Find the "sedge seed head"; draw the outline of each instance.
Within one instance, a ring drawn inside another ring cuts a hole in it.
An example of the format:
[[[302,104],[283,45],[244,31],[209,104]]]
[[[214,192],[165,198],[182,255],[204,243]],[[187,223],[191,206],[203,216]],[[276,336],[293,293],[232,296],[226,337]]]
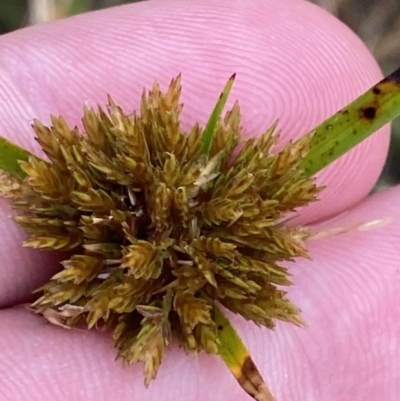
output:
[[[142,97],[140,112],[127,114],[110,99],[106,110],[85,108],[83,118],[84,133],[70,128],[62,117],[52,117],[52,126],[47,127],[37,121],[32,124],[38,140],[48,158],[47,162],[34,157],[20,164],[27,177],[19,180],[4,173],[0,175],[0,190],[20,213],[15,219],[29,235],[23,246],[52,250],[72,251],[72,256],[61,264],[63,269],[41,288],[42,295],[31,308],[65,327],[84,322],[90,327],[112,328],[118,355],[128,364],[143,360],[146,385],[155,377],[166,348],[175,337],[186,351],[217,353],[217,329],[213,316],[215,302],[257,324],[272,328],[276,319],[301,324],[298,308],[288,300],[282,287],[292,283],[283,262],[307,256],[304,240],[308,234],[302,228],[284,225],[285,216],[315,200],[320,190],[311,179],[305,178],[299,166],[309,147],[310,137],[288,144],[279,152],[272,151],[278,139],[274,126],[258,137],[241,144],[240,110],[237,103],[219,122],[208,155],[201,154],[203,128],[196,125],[188,132],[182,132],[179,118],[182,106],[179,102],[181,84],[180,77],[173,79],[165,95],[157,84]]]

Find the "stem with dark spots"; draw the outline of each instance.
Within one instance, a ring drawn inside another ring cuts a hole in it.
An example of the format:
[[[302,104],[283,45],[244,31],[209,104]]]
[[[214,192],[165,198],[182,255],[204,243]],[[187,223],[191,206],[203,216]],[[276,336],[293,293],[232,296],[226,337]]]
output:
[[[304,170],[306,176],[311,177],[337,159],[384,125],[400,115],[400,68],[394,72],[367,91],[347,106],[339,111],[319,125],[307,135],[312,135],[312,139],[309,152],[301,162],[301,166]]]

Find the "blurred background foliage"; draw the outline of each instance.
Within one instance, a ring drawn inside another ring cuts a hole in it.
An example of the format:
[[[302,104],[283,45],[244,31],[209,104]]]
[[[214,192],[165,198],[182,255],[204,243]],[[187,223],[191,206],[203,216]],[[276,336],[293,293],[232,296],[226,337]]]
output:
[[[385,75],[389,73],[400,66],[400,0],[308,0],[324,8],[339,18],[361,37],[378,61]],[[92,10],[100,9],[128,3],[133,3],[141,0],[0,0],[0,35],[25,26],[51,20],[63,18]],[[393,125],[391,146],[387,163],[377,188],[393,185],[400,182],[400,119],[396,119]]]

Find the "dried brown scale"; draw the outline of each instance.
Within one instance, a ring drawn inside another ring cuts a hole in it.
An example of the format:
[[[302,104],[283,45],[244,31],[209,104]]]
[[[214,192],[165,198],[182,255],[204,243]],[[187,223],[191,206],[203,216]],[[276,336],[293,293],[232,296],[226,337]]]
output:
[[[315,200],[319,190],[311,179],[304,178],[299,165],[309,146],[310,137],[287,145],[278,153],[272,152],[277,140],[275,125],[259,138],[241,144],[240,112],[238,104],[220,121],[208,155],[201,155],[202,129],[197,125],[188,133],[181,131],[179,116],[182,107],[179,103],[180,77],[172,81],[165,95],[156,83],[151,92],[143,94],[140,113],[126,114],[110,99],[107,111],[84,108],[84,134],[69,128],[62,118],[52,117],[52,127],[46,127],[36,120],[33,126],[38,139],[50,162],[43,162],[33,157],[20,165],[28,176],[23,181],[1,174],[0,189],[22,214],[14,218],[30,235],[24,246],[53,250],[73,250],[73,256],[62,263],[63,269],[41,288],[42,295],[33,305],[34,310],[68,327],[84,320],[89,327],[113,327],[118,356],[128,364],[143,360],[146,385],[155,377],[166,348],[174,336],[186,351],[217,353],[217,331],[213,311],[217,302],[257,324],[272,328],[276,319],[302,324],[298,309],[291,304],[281,286],[291,284],[287,270],[280,263],[299,257],[308,257],[304,242],[307,234],[302,228],[285,226],[286,214]]]

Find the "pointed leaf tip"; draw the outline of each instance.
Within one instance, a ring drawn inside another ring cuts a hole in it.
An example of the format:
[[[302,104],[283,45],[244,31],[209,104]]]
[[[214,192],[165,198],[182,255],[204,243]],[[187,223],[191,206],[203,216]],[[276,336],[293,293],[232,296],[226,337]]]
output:
[[[212,143],[213,138],[216,132],[223,110],[225,106],[234,82],[236,76],[235,72],[228,80],[212,112],[202,135],[202,147],[200,151],[200,155],[208,155],[210,151]]]

